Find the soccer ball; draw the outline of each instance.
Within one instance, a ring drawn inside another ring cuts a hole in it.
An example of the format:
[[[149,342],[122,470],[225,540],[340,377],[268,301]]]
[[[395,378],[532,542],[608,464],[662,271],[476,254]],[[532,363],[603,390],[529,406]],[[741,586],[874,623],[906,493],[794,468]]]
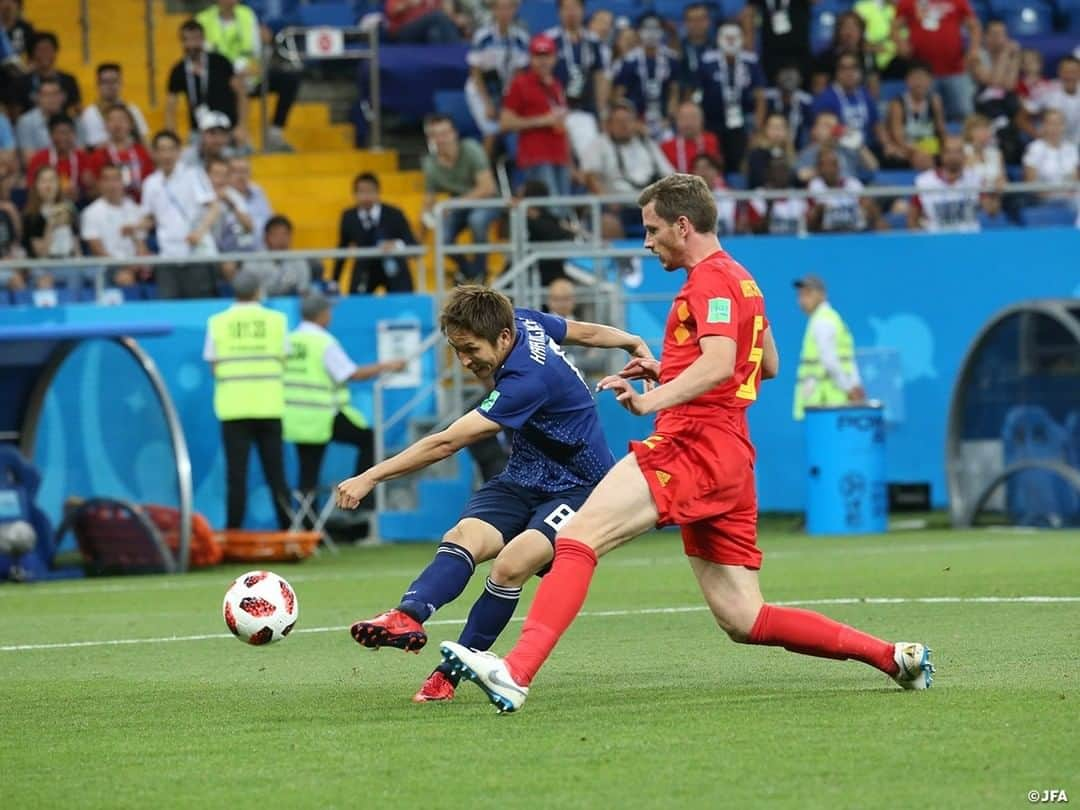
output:
[[[298,616],[298,602],[295,592],[285,579],[270,571],[250,571],[238,577],[226,592],[223,605],[223,616],[228,629],[240,640],[253,645],[262,645],[281,640],[292,631]]]

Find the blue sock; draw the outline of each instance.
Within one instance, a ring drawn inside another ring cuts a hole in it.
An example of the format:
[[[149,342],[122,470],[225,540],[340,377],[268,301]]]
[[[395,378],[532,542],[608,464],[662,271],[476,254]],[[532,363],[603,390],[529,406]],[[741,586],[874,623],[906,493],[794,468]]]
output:
[[[403,596],[398,608],[421,623],[425,622],[440,607],[452,601],[463,592],[475,568],[475,562],[470,552],[456,544],[444,542],[439,545],[433,560],[411,585]]]
[[[512,617],[522,593],[522,587],[500,586],[494,583],[489,577],[486,581],[484,591],[474,604],[467,619],[466,624],[457,642],[468,648],[482,651],[490,649]]]

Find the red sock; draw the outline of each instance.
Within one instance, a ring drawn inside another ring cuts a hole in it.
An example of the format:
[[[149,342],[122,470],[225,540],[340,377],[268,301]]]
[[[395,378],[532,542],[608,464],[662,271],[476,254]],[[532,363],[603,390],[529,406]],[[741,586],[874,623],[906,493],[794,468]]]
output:
[[[868,664],[892,676],[899,671],[895,661],[893,644],[860,631],[815,612],[766,604],[760,610],[751,632],[749,643],[784,647],[790,651],[812,656],[841,660],[854,659]]]
[[[556,543],[554,560],[550,572],[544,576],[525,621],[522,633],[517,643],[505,659],[509,670],[516,683],[525,687],[529,684],[579,612],[585,601],[591,579],[597,563],[597,557],[592,548],[576,540],[559,538]]]

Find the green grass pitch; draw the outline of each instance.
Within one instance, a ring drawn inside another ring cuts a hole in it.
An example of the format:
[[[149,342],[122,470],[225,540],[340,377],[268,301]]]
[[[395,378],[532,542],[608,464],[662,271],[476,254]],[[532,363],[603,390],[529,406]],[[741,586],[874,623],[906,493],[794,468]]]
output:
[[[409,698],[438,660],[437,643],[455,635],[483,580],[483,566],[463,598],[436,615],[428,647],[418,656],[358,648],[345,627],[390,606],[430,555],[432,546],[353,548],[275,569],[294,584],[300,599],[299,630],[283,643],[252,649],[224,635],[220,599],[239,566],[171,578],[128,578],[0,588],[0,806],[13,809],[46,807],[477,808],[1006,808],[1026,806],[1028,791],[1058,788],[1080,802],[1080,533],[972,530],[820,540],[774,531],[764,533],[763,589],[770,601],[799,602],[889,639],[926,641],[933,649],[939,677],[929,693],[901,693],[886,677],[859,663],[823,661],[729,642],[705,612],[675,534],[640,539],[602,561],[585,610],[556,650],[521,714],[498,716],[476,687],[464,683],[450,704],[413,705]],[[521,627],[516,622],[495,648],[505,652]]]

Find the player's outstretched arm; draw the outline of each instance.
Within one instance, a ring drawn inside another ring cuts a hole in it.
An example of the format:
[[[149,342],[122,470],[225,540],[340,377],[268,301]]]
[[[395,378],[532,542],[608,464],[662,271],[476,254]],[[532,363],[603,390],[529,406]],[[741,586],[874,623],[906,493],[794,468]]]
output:
[[[473,409],[461,417],[444,430],[425,437],[398,454],[339,484],[337,488],[337,503],[341,508],[355,509],[377,484],[423,469],[448,457],[458,450],[482,439],[495,435],[502,427]]]
[[[599,348],[623,349],[635,357],[652,359],[653,355],[647,344],[642,338],[612,326],[587,322],[566,320],[567,331],[562,343]]]
[[[762,343],[763,351],[763,355],[761,367],[761,376],[762,380],[775,378],[778,374],[779,370],[779,355],[770,327],[765,330]]]
[[[698,341],[702,355],[670,382],[643,394],[637,394],[629,381],[617,375],[610,376],[601,381],[597,388],[614,390],[618,401],[631,412],[638,415],[647,415],[688,402],[734,376],[736,351],[736,342],[730,338],[721,336],[707,336]]]

